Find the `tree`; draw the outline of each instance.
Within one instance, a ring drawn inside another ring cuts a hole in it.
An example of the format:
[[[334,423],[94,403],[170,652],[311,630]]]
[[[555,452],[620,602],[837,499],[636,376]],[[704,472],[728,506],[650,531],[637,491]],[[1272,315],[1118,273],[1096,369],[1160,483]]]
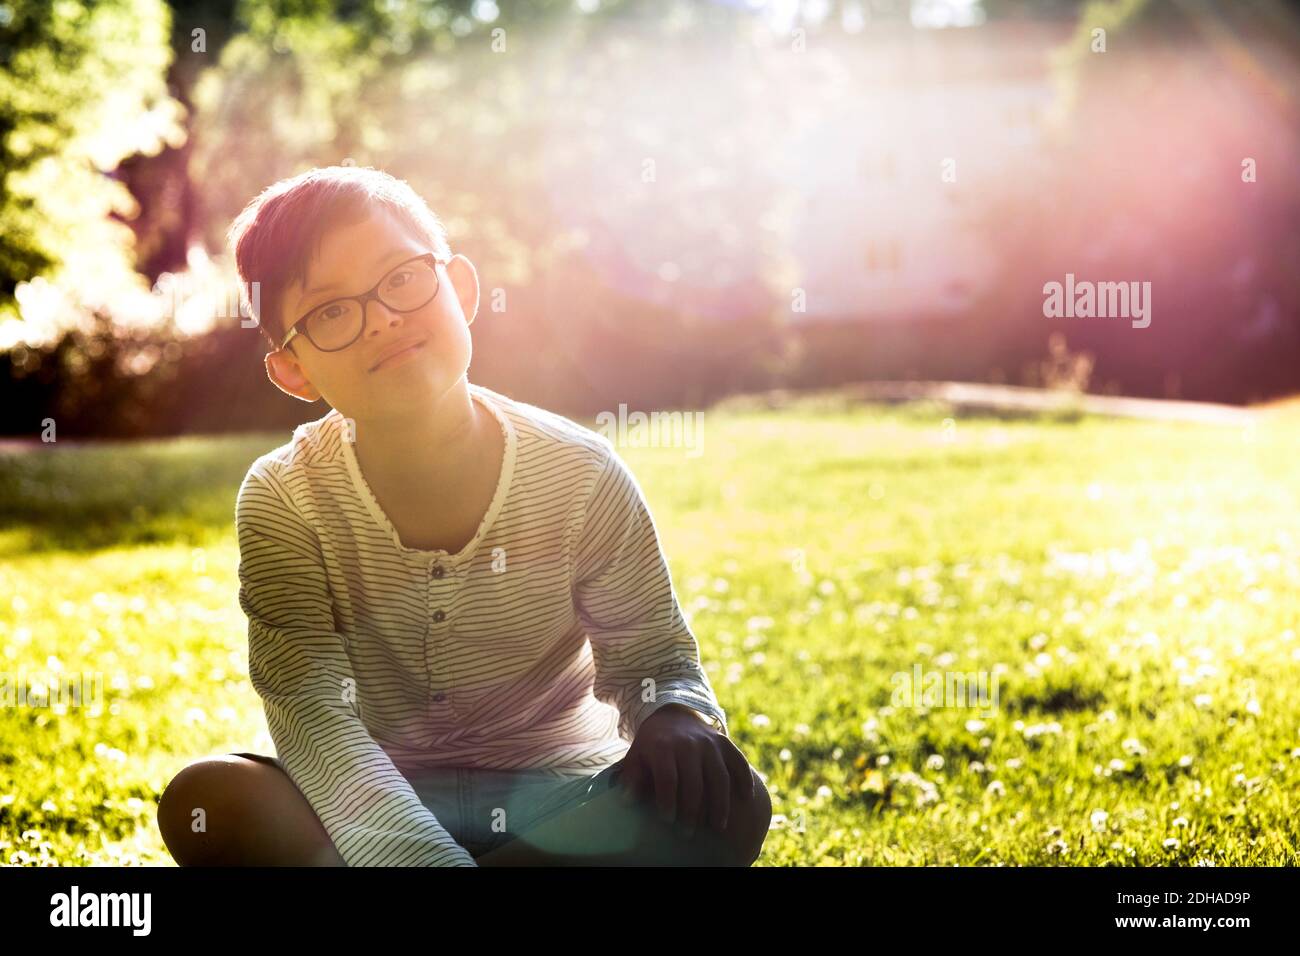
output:
[[[161,0],[11,0],[7,21],[0,25],[0,291],[0,350],[35,333],[41,338],[99,308],[111,311],[125,291],[138,288],[130,231],[119,220],[136,212],[130,193],[114,180],[113,171],[127,155],[156,150],[182,137],[179,105],[168,93],[164,77],[170,57],[168,42],[170,11]],[[37,288],[45,300],[30,311],[35,328],[17,323],[19,284],[44,280]]]

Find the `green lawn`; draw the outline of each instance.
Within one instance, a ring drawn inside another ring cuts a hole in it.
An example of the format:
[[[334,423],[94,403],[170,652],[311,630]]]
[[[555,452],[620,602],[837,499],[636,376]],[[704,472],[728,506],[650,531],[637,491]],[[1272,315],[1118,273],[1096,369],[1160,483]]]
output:
[[[737,402],[706,412],[703,456],[666,448],[621,448],[648,493],[686,610],[737,743],[768,779],[777,814],[760,865],[964,864],[1275,865],[1300,863],[1296,786],[1300,779],[1300,483],[1293,472],[1300,418],[1272,417],[1255,430],[1101,420],[957,418],[941,407],[851,408],[831,394],[770,412]],[[235,750],[271,750],[257,696],[247,682],[244,620],[237,603],[234,493],[251,459],[288,439],[288,433],[0,455],[0,673],[101,672],[105,708],[0,707],[0,862],[171,864],[154,827],[155,803],[170,777],[192,758]],[[898,672],[996,674],[997,708],[987,717],[961,699],[891,706]]]

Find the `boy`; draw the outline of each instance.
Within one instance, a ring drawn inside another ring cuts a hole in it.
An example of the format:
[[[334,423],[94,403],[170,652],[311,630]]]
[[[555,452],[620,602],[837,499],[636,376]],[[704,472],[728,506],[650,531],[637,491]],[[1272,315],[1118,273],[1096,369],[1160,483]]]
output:
[[[570,420],[467,382],[479,282],[470,260],[450,253],[441,223],[408,184],[371,168],[329,167],[281,181],[253,200],[231,228],[243,290],[273,348],[264,361],[272,383],[302,401],[328,400],[330,413],[296,429],[291,441],[253,462],[236,503],[241,606],[249,618],[250,677],[263,702],[279,758],[237,753],[192,763],[171,782],[159,803],[159,825],[168,848],[180,864],[454,865],[707,864],[749,866],[760,852],[772,809],[761,779],[733,743],[681,611],[642,491],[608,440]]]

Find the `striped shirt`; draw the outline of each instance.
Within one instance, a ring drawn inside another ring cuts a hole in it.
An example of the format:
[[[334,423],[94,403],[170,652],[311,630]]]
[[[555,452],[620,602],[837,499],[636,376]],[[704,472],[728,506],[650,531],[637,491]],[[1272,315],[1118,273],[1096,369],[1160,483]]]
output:
[[[701,666],[696,639],[684,618],[642,489],[607,438],[561,416],[469,383],[470,396],[490,412],[504,431],[505,447],[496,491],[473,539],[457,553],[406,547],[360,473],[347,420],[337,410],[295,429],[291,441],[255,460],[241,485],[236,504],[240,604],[249,621],[249,678],[262,699],[278,758],[313,808],[347,865],[477,865],[418,798],[407,776],[449,766],[591,775],[623,757],[643,720],[667,702],[685,705],[726,735],[726,717]]]

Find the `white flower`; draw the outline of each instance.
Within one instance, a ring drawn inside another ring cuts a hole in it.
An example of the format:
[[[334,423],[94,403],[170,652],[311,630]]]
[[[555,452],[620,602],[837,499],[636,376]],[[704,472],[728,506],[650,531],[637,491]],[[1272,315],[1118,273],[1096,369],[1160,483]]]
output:
[[[977,733],[985,729],[985,725],[984,721],[976,719],[970,719],[965,723],[965,728],[968,732]]]
[[[1191,766],[1194,761],[1193,757],[1189,755],[1185,755],[1179,758],[1178,765],[1184,768]]]
[[[1094,831],[1101,832],[1105,830],[1109,815],[1104,809],[1094,809],[1090,816],[1090,822],[1091,826]]]
[[[1146,750],[1137,738],[1131,737],[1126,739],[1122,742],[1122,746],[1126,753],[1135,756],[1140,756],[1145,754]]]
[[[1179,840],[1173,837],[1166,839],[1163,843],[1163,847],[1168,850],[1177,850],[1181,845]]]
[[[1175,828],[1184,828],[1188,827],[1188,820],[1184,817],[1180,816],[1172,821],[1171,825]]]
[[[927,770],[935,771],[943,769],[944,764],[944,758],[938,754],[932,754],[927,758],[925,766]]]
[[[764,714],[755,714],[750,717],[750,724],[755,727],[764,727],[769,726],[771,722],[769,717]]]
[[[991,795],[1000,797],[1005,794],[1005,787],[1000,780],[993,780],[987,785],[986,792]]]
[[[1023,734],[1026,739],[1031,739],[1046,734],[1060,735],[1062,731],[1062,726],[1059,722],[1053,721],[1052,722],[1030,725],[1024,728]]]

